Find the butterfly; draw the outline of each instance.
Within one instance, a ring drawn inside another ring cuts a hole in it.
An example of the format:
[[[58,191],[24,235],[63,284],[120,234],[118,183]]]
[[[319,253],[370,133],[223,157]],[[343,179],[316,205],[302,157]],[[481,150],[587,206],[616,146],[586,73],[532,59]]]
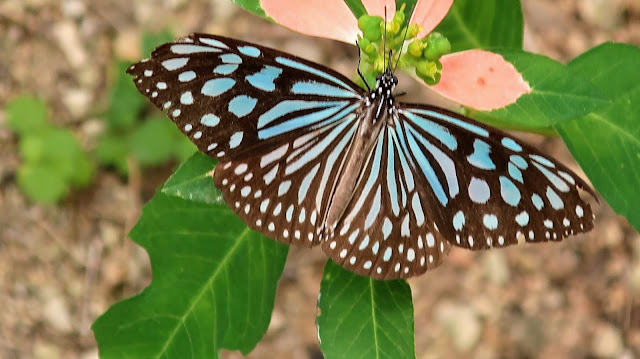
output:
[[[226,203],[249,227],[280,242],[309,247],[320,245],[329,258],[352,272],[377,279],[407,278],[439,266],[452,246],[480,250],[517,244],[520,238],[528,242],[561,241],[564,237],[593,229],[593,214],[590,205],[579,196],[579,188],[596,197],[587,184],[568,168],[508,134],[451,111],[429,105],[397,102],[393,94],[398,81],[389,68],[377,78],[375,87],[368,92],[334,70],[277,50],[223,36],[194,34],[156,48],[150,58],[128,67],[138,90],[163,110],[202,152],[219,160],[212,176]]]

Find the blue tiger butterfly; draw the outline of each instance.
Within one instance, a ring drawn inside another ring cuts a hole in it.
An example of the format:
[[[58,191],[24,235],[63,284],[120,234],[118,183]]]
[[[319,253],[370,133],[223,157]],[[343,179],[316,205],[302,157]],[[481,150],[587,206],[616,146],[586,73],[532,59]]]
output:
[[[578,187],[595,196],[593,190],[567,167],[505,133],[458,114],[430,105],[397,102],[393,94],[398,81],[389,68],[377,78],[375,89],[365,91],[343,75],[318,64],[273,49],[222,36],[195,34],[155,48],[151,57],[128,68],[139,91],[167,114],[201,151],[219,160],[213,177],[227,204],[249,227],[277,241],[309,247],[320,245],[329,257],[350,271],[377,279],[405,278],[417,275],[439,265],[452,245],[477,250],[516,244],[519,238],[529,242],[561,241],[564,237],[593,229],[593,215],[590,205],[579,196]]]

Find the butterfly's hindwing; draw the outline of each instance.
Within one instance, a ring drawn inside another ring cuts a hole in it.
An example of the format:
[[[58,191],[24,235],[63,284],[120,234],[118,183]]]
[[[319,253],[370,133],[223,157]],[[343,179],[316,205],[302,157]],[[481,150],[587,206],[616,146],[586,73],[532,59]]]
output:
[[[379,279],[386,279],[415,276],[439,265],[449,250],[450,246],[436,224],[436,219],[440,217],[439,207],[430,205],[434,199],[431,191],[424,187],[424,181],[420,181],[402,145],[406,140],[396,127],[388,126],[380,132],[369,157],[364,166],[352,198],[336,228],[323,244],[323,250],[336,262],[357,273]]]
[[[353,110],[349,114],[311,132],[292,137],[288,140],[283,137],[281,146],[267,153],[260,152],[251,157],[219,163],[214,172],[214,184],[220,188],[227,203],[250,227],[270,237],[283,242],[305,246],[313,246],[318,244],[322,238],[322,230],[325,216],[331,196],[333,187],[358,124],[358,118]]]

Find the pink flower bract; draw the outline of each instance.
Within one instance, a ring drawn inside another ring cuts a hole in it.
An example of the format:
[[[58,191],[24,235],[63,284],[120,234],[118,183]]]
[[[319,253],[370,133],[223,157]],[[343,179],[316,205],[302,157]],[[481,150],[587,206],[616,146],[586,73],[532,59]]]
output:
[[[433,90],[447,98],[475,109],[487,111],[504,107],[516,101],[521,95],[531,92],[531,88],[512,64],[504,60],[502,56],[491,52],[480,50],[467,50],[446,55],[441,58],[442,68],[441,78],[438,84],[431,86]]]

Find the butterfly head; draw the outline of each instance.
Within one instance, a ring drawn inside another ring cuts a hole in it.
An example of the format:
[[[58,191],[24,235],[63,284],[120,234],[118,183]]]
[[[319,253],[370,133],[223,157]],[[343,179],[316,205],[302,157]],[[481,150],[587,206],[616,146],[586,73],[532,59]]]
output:
[[[389,110],[393,109],[394,101],[394,92],[395,88],[398,83],[398,79],[394,75],[389,67],[384,73],[380,74],[376,77],[376,85],[374,89],[370,92],[369,97],[372,103],[373,102],[379,101],[377,102],[383,105]]]

